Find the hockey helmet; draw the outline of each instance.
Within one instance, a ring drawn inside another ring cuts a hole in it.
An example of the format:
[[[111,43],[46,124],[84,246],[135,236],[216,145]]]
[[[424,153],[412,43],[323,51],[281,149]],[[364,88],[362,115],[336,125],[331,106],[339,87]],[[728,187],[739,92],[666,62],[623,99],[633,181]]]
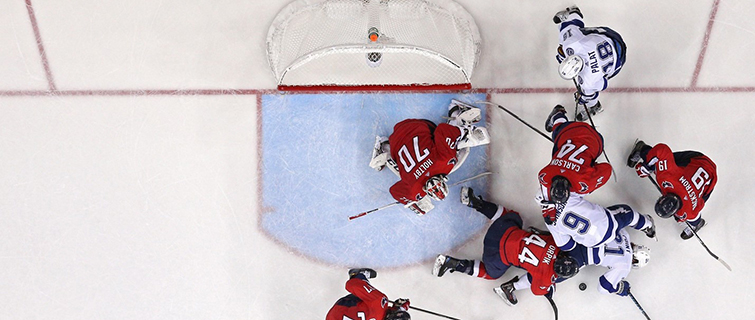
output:
[[[408,312],[399,310],[395,310],[397,311],[389,311],[386,315],[384,319],[385,320],[411,320],[411,317]]]
[[[677,195],[673,193],[667,193],[658,199],[655,205],[655,211],[660,217],[665,218],[669,218],[673,215],[676,214],[681,207],[681,198]]]
[[[632,257],[632,268],[636,269],[641,268],[648,264],[650,259],[650,249],[644,246],[632,243],[633,254]]]
[[[551,182],[551,186],[549,192],[550,200],[556,203],[561,204],[567,202],[570,194],[570,190],[571,186],[569,180],[562,176],[555,176]]]
[[[440,174],[432,177],[427,180],[425,184],[423,189],[433,200],[440,201],[444,199],[447,195],[449,191],[449,187],[446,183],[447,179],[446,175]]]
[[[559,277],[563,279],[567,279],[572,277],[579,272],[579,264],[577,260],[564,251],[560,251],[555,261],[553,266],[555,274]]]
[[[584,66],[584,60],[580,56],[576,55],[569,55],[560,63],[559,68],[559,74],[563,79],[568,80],[574,79],[582,70]]]

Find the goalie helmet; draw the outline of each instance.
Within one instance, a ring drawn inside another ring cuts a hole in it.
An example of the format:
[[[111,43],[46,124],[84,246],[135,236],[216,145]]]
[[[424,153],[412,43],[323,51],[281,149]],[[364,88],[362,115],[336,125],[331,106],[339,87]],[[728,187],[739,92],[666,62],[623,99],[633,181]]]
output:
[[[669,193],[664,195],[658,199],[655,205],[655,211],[660,217],[664,218],[668,218],[677,213],[681,206],[681,199],[677,194]]]
[[[574,79],[582,70],[584,66],[584,60],[580,56],[576,55],[569,55],[560,63],[559,68],[559,74],[563,79],[568,80]]]
[[[559,277],[565,279],[571,278],[578,273],[579,269],[579,265],[576,259],[564,251],[560,251],[555,261],[553,266],[555,274]]]
[[[570,190],[571,186],[569,180],[561,176],[557,176],[552,179],[551,186],[549,192],[550,200],[556,203],[561,204],[567,202],[570,194]]]
[[[408,312],[399,310],[397,310],[392,312],[388,312],[385,317],[384,320],[411,320],[411,317]]]
[[[444,199],[447,195],[449,191],[448,185],[446,183],[447,179],[446,175],[440,174],[441,175],[436,175],[428,179],[425,184],[423,189],[433,200],[440,201]]]
[[[632,243],[633,254],[632,257],[632,268],[636,269],[641,268],[648,264],[650,259],[650,249],[644,246]]]

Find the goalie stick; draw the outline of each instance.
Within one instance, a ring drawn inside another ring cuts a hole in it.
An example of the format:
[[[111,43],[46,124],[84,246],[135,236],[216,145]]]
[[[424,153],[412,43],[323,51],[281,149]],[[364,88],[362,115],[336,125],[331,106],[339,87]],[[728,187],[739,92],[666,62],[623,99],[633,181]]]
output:
[[[349,220],[353,220],[360,217],[364,216],[370,213],[382,210],[399,204],[401,202],[397,201],[374,209],[372,209],[349,217]],[[477,179],[484,176],[492,174],[490,171],[486,171],[477,175],[455,182],[449,185],[449,188],[460,184],[466,182]]]
[[[699,241],[701,245],[705,248],[708,253],[730,271],[732,271],[731,266],[722,259],[712,252],[700,237],[695,230],[691,224],[687,221],[685,221],[687,227],[691,230],[694,235]],[[662,194],[662,189],[654,178],[653,176],[649,175],[648,177],[658,191]]]

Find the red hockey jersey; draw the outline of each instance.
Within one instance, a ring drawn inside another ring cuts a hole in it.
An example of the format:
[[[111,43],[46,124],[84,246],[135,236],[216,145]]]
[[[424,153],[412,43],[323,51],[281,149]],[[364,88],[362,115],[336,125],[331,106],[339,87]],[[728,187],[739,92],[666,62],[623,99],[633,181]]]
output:
[[[583,122],[569,122],[557,125],[557,134],[554,139],[554,145],[551,162],[538,173],[540,184],[549,189],[553,178],[557,176],[562,176],[569,180],[571,187],[570,191],[582,194],[588,194],[597,189],[608,181],[612,172],[611,164],[605,163],[595,163],[596,159],[603,151],[604,146],[602,136],[588,124]]]
[[[457,154],[456,144],[461,134],[461,130],[455,126],[444,123],[437,125],[427,120],[419,119],[408,119],[395,124],[393,132],[389,138],[391,156],[396,162],[402,179],[390,188],[390,192],[394,198],[404,204],[421,199],[426,195],[423,189],[425,182],[431,177],[438,174],[448,174],[457,162],[456,154]]]
[[[384,319],[385,315],[389,308],[387,296],[375,288],[367,281],[357,278],[352,278],[345,283],[346,290],[357,297],[361,300],[354,303],[345,303],[341,304],[337,303],[330,309],[326,316],[326,320],[363,319],[373,319],[380,320]]]
[[[500,250],[501,258],[505,264],[511,265],[523,268],[532,276],[531,285],[531,291],[536,295],[544,295],[548,292],[550,287],[555,283],[557,277],[554,271],[553,265],[560,250],[555,244],[553,238],[549,235],[537,235],[518,228],[510,228],[504,235],[500,244]]]
[[[682,205],[676,215],[680,221],[695,220],[699,217],[699,214],[713,190],[717,182],[716,164],[709,158],[701,153],[694,152],[692,157],[684,157],[684,165],[676,163],[674,154],[667,145],[662,143],[654,146],[647,154],[648,164],[653,165],[657,181],[664,195],[670,193],[678,195],[682,200]]]

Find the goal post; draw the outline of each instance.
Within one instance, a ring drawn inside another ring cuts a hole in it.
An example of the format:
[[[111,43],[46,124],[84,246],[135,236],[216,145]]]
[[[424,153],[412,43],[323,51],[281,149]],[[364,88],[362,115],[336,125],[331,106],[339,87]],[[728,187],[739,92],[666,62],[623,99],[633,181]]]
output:
[[[471,15],[459,4],[451,0],[298,0],[289,4],[280,11],[269,28],[267,39],[268,62],[276,79],[279,90],[294,91],[412,90],[458,90],[471,89],[471,76],[479,57],[481,41],[478,29]]]

